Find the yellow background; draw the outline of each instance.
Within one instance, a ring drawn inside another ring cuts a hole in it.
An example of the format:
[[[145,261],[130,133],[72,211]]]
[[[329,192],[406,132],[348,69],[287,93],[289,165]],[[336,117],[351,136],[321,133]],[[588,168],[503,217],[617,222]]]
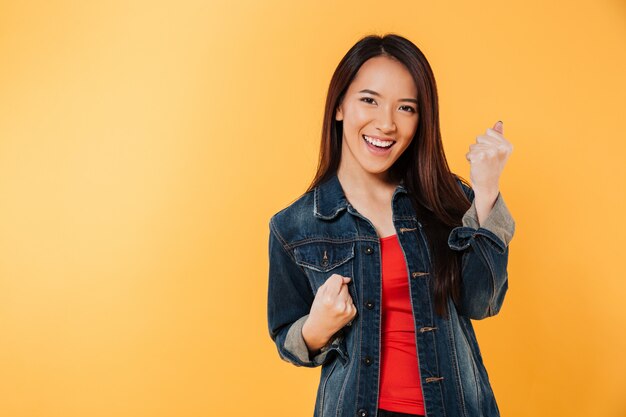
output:
[[[470,171],[464,155],[477,136],[501,118],[514,150],[501,180],[501,190],[518,224],[510,253],[508,294],[499,316],[474,323],[502,416],[626,416],[626,313],[624,261],[626,158],[626,4],[619,0],[434,2],[344,1],[339,2],[247,1],[74,1],[0,2],[0,416],[77,416],[311,416],[320,369],[298,368],[280,360],[267,331],[266,316],[268,219],[300,194],[312,178],[316,166],[323,105],[331,73],[348,48],[364,34],[396,32],[416,42],[432,64],[438,84],[445,148],[452,170],[468,179]]]

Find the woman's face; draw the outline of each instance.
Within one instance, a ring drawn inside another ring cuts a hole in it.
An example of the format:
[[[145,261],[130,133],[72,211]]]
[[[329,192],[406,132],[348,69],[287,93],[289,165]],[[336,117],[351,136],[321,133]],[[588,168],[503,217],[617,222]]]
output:
[[[417,89],[412,77],[404,65],[398,61],[384,56],[378,56],[368,60],[362,65],[348,88],[342,101],[336,111],[335,119],[343,121],[342,151],[340,169],[347,170],[354,174],[354,170],[362,170],[365,174],[381,175],[381,179],[386,179],[387,171],[410,144],[417,129],[419,117],[417,113]]]

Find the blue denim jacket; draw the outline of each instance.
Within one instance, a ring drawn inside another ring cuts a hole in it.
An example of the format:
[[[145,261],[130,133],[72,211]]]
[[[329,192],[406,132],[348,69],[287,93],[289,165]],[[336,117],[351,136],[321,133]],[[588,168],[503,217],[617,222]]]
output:
[[[313,417],[360,417],[377,416],[381,345],[381,255],[379,238],[373,224],[348,203],[336,173],[331,179],[304,194],[290,205],[272,216],[269,225],[269,276],[267,312],[270,337],[275,342],[280,358],[297,366],[322,367]],[[461,226],[452,229],[448,240],[449,248],[462,252],[462,299],[458,306],[448,299],[449,315],[444,319],[435,314],[431,270],[431,259],[424,230],[413,209],[404,182],[397,186],[392,198],[393,221],[406,262],[415,327],[415,338],[425,409],[428,417],[473,417],[499,416],[499,410],[487,374],[471,321],[487,318],[499,313],[508,287],[508,246],[514,232],[514,222],[500,193],[485,223],[479,226],[472,189],[458,180],[472,204],[463,217]],[[317,289],[334,273],[352,278],[348,288],[358,312],[352,323],[340,330],[316,356],[310,357],[301,332],[303,323],[307,318]]]

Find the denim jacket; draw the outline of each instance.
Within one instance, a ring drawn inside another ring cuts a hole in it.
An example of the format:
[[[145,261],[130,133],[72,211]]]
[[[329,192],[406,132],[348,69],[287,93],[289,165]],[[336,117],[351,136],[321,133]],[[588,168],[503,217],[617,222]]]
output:
[[[301,196],[292,204],[273,215],[269,222],[269,277],[267,315],[270,335],[282,359],[297,366],[322,367],[313,417],[364,417],[377,416],[380,369],[381,339],[381,250],[378,235],[372,223],[349,204],[336,174],[328,180]],[[462,225],[451,230],[447,244],[453,250],[463,252],[461,260],[461,300],[458,306],[448,298],[449,313],[445,319],[435,315],[431,258],[424,230],[414,211],[403,182],[396,187],[392,199],[393,222],[406,262],[413,315],[421,385],[427,417],[484,417],[499,416],[499,411],[486,371],[471,320],[479,320],[498,314],[508,288],[508,246],[514,232],[515,224],[500,193],[484,225],[479,225],[472,189],[456,178],[472,204],[462,218]],[[303,323],[307,318],[317,289],[334,273],[353,278],[347,286],[358,312],[354,320],[334,335],[329,344],[311,358],[301,332]]]

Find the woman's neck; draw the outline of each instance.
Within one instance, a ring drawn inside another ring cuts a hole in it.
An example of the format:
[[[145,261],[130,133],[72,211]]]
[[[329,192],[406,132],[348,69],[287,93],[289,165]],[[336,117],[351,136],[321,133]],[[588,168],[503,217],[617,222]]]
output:
[[[362,198],[372,198],[376,200],[387,198],[395,189],[399,182],[391,180],[387,172],[379,174],[372,174],[356,170],[348,170],[344,169],[340,166],[337,172],[338,178],[346,194],[353,196],[357,195]]]

